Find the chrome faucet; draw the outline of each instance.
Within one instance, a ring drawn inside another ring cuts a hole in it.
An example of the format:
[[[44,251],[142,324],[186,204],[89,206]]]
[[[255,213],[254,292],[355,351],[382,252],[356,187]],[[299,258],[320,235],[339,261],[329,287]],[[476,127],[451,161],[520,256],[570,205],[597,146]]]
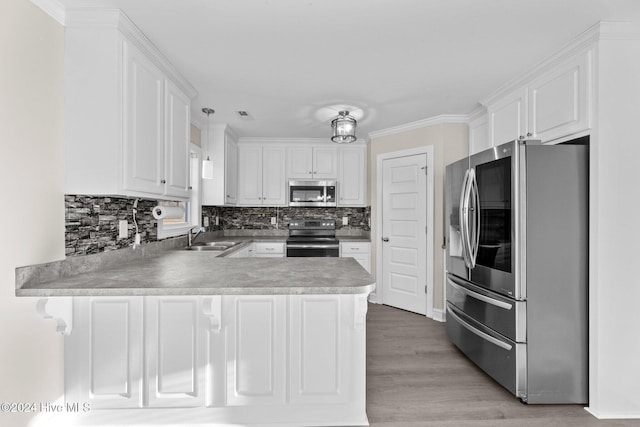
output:
[[[189,230],[187,235],[188,237],[188,247],[191,247],[193,243],[201,233],[205,232],[205,228],[204,227],[196,226],[198,227],[194,227]],[[197,229],[197,231],[194,237],[192,239],[192,231]]]

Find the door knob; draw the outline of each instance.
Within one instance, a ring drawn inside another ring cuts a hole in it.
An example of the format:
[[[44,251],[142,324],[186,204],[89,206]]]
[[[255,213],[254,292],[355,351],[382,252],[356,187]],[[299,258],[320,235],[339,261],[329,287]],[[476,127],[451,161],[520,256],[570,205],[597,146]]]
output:
[[[384,242],[388,242],[389,240],[389,238],[387,237],[382,237],[382,241]]]

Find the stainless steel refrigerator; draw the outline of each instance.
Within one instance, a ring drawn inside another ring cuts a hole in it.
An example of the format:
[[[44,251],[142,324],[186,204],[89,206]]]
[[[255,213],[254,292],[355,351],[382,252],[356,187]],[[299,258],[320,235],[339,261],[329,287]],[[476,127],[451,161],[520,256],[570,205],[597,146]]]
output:
[[[446,256],[447,335],[454,344],[489,375],[523,401],[529,403],[588,403],[588,146],[583,144],[542,145],[537,141],[518,140],[484,151],[446,167]]]

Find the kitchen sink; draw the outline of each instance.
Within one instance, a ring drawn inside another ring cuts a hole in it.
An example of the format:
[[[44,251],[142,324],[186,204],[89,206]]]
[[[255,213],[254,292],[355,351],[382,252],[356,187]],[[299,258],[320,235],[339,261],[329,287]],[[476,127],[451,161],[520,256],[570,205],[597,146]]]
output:
[[[216,242],[201,242],[195,243],[190,246],[185,247],[184,250],[199,251],[223,251],[235,246],[242,242],[221,241]]]

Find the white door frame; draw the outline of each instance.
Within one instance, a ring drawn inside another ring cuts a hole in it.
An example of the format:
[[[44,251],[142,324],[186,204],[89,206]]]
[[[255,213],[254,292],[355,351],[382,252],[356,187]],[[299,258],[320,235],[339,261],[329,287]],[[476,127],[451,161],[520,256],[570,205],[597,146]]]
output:
[[[376,274],[378,285],[376,288],[376,303],[383,303],[384,299],[382,282],[383,278],[382,265],[383,252],[379,243],[382,236],[383,219],[382,216],[382,195],[383,181],[382,164],[384,160],[421,154],[426,154],[427,160],[427,181],[426,185],[427,221],[427,233],[425,234],[427,251],[426,267],[427,269],[426,317],[433,318],[434,306],[433,302],[434,280],[434,243],[433,239],[434,215],[434,147],[431,145],[391,152],[378,154],[376,161],[376,231]]]

